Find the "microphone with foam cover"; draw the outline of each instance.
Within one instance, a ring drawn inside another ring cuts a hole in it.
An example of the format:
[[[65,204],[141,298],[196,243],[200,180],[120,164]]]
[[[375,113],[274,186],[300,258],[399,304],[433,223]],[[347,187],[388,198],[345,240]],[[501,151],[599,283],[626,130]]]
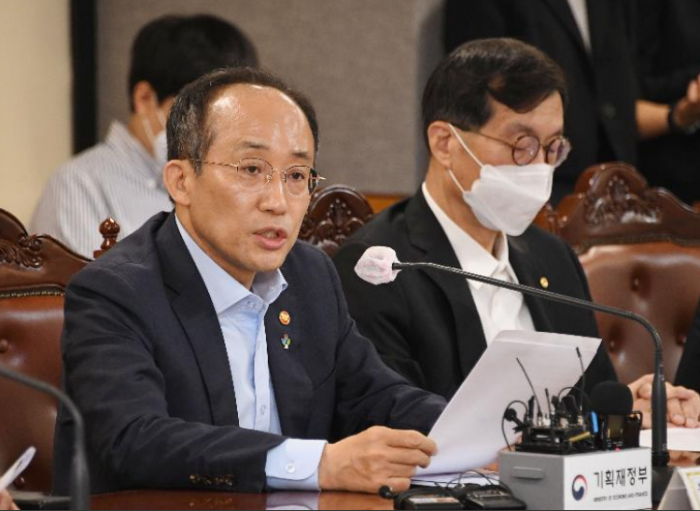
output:
[[[610,381],[603,382],[596,386],[591,395],[591,405],[593,410],[600,415],[627,415],[633,412],[633,398],[631,390],[626,386],[618,382]]]
[[[370,247],[363,255],[358,262],[355,268],[355,273],[363,280],[374,285],[379,285],[391,283],[397,278],[399,271],[393,269],[393,265],[399,262],[396,252],[392,249],[388,247]]]

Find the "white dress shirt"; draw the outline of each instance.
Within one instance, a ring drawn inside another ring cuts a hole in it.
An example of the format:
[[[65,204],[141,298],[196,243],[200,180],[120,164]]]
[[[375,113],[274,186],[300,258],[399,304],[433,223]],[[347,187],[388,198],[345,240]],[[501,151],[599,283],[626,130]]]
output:
[[[424,182],[422,190],[428,205],[440,224],[456,254],[462,270],[513,283],[519,283],[516,275],[509,260],[509,250],[507,238],[503,233],[499,233],[495,246],[495,256],[490,253],[456,224],[438,205],[432,197]],[[487,344],[491,343],[501,331],[511,330],[520,331],[535,331],[534,322],[522,294],[504,289],[473,281],[468,281],[482,324]]]
[[[248,290],[216,263],[201,249],[184,228],[177,218],[178,229],[204,281],[218,317],[224,339],[234,387],[240,427],[280,435],[282,432],[269,369],[265,317],[269,308],[287,288],[288,284],[280,271],[258,274],[253,282],[252,292]],[[274,489],[318,491],[318,469],[326,441],[290,439],[268,452],[266,471],[268,486]]]
[[[587,0],[568,0],[568,2],[581,35],[584,42],[584,45],[589,53],[591,53],[592,49],[590,25],[588,14],[588,9]]]
[[[172,210],[172,205],[162,179],[163,169],[137,139],[132,136],[124,125],[115,121],[110,127],[106,140],[76,156],[56,171],[45,188],[30,225],[31,233],[48,234],[62,242],[81,255],[92,258],[93,252],[99,249],[103,240],[99,230],[101,223],[110,217],[116,220],[121,228],[119,239],[131,234],[158,212]]]

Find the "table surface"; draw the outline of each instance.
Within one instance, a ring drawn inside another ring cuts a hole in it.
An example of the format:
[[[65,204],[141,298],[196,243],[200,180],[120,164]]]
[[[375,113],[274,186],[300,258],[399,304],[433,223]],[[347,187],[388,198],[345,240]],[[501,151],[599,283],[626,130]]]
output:
[[[259,510],[296,507],[324,510],[393,510],[393,502],[377,496],[347,493],[302,493],[246,494],[194,491],[170,491],[140,490],[93,496],[91,502],[91,509],[96,510],[187,510],[191,509],[204,510]]]
[[[92,496],[91,503],[92,510],[187,510],[191,509],[212,510],[260,510],[295,507],[333,511],[350,509],[363,510],[393,510],[393,502],[373,495],[346,493],[314,493],[292,492],[265,494],[247,494],[180,490],[139,490]],[[677,453],[671,453],[673,467],[687,467],[700,465],[700,453]]]

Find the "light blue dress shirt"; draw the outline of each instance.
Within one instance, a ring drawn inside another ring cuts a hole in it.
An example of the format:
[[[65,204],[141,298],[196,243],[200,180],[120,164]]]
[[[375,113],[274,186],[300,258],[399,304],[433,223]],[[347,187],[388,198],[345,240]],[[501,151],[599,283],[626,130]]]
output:
[[[250,292],[209,257],[196,243],[177,219],[178,229],[205,283],[219,320],[227,351],[235,393],[240,427],[280,435],[282,434],[268,362],[267,341],[264,319],[269,307],[289,286],[280,271],[257,274]],[[318,491],[318,469],[326,441],[290,439],[268,452],[266,471],[268,485],[271,489]]]

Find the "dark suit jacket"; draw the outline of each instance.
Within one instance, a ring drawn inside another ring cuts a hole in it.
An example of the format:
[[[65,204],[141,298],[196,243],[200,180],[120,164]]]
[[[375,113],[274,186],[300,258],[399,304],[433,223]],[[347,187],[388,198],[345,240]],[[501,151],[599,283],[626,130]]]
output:
[[[450,51],[465,42],[481,38],[513,37],[538,47],[563,67],[570,82],[570,103],[566,113],[566,134],[572,141],[573,151],[568,160],[558,171],[555,177],[555,203],[565,193],[572,192],[577,179],[589,166],[606,161],[620,160],[636,164],[636,147],[635,102],[638,92],[632,31],[634,26],[633,0],[588,0],[592,53],[588,53],[567,0],[448,0],[446,8],[446,49]]]
[[[689,82],[700,75],[700,0],[638,0],[640,22],[638,26],[638,45],[642,91],[642,96],[651,101],[669,104],[674,103],[686,96]],[[669,135],[640,143],[639,167],[653,186],[667,188],[687,202],[700,201],[700,180],[697,175],[700,170],[700,133],[691,136],[679,135]]]
[[[481,357],[487,346],[480,318],[469,286],[465,279],[446,274],[416,270],[403,272],[393,284],[376,287],[365,283],[355,275],[353,268],[368,245],[388,246],[395,249],[401,262],[430,262],[459,268],[458,258],[421,192],[416,196],[380,214],[343,245],[334,260],[346,293],[350,310],[362,333],[372,340],[386,363],[417,385],[448,398],[453,395]],[[564,242],[536,228],[531,228],[522,237],[509,239],[510,259],[521,284],[539,287],[541,278],[546,277],[550,284],[549,290],[580,298],[590,299],[586,278],[576,256]],[[593,313],[526,297],[526,301],[538,331],[597,337],[599,332]],[[587,375],[587,387],[589,391],[599,382],[617,378],[605,349],[601,348]]]
[[[270,370],[284,437],[239,428],[234,388],[222,332],[207,289],[175,225],[174,214],[155,215],[145,226],[77,275],[67,290],[63,352],[65,388],[85,416],[93,493],[142,488],[202,488],[257,493],[266,487],[265,467],[267,451],[281,444],[286,438],[339,440],[375,425],[428,432],[446,404],[443,399],[412,387],[382,363],[372,344],[360,335],[349,315],[337,275],[329,259],[320,250],[298,242],[281,270],[290,286],[270,308],[266,318]],[[67,493],[72,439],[69,419],[62,409],[57,421],[54,482],[59,493]],[[285,332],[294,340],[290,351],[283,350],[280,341]],[[281,311],[289,311],[293,321],[285,328],[278,319]]]
[[[686,343],[678,371],[675,384],[692,389],[700,393],[700,303]]]

